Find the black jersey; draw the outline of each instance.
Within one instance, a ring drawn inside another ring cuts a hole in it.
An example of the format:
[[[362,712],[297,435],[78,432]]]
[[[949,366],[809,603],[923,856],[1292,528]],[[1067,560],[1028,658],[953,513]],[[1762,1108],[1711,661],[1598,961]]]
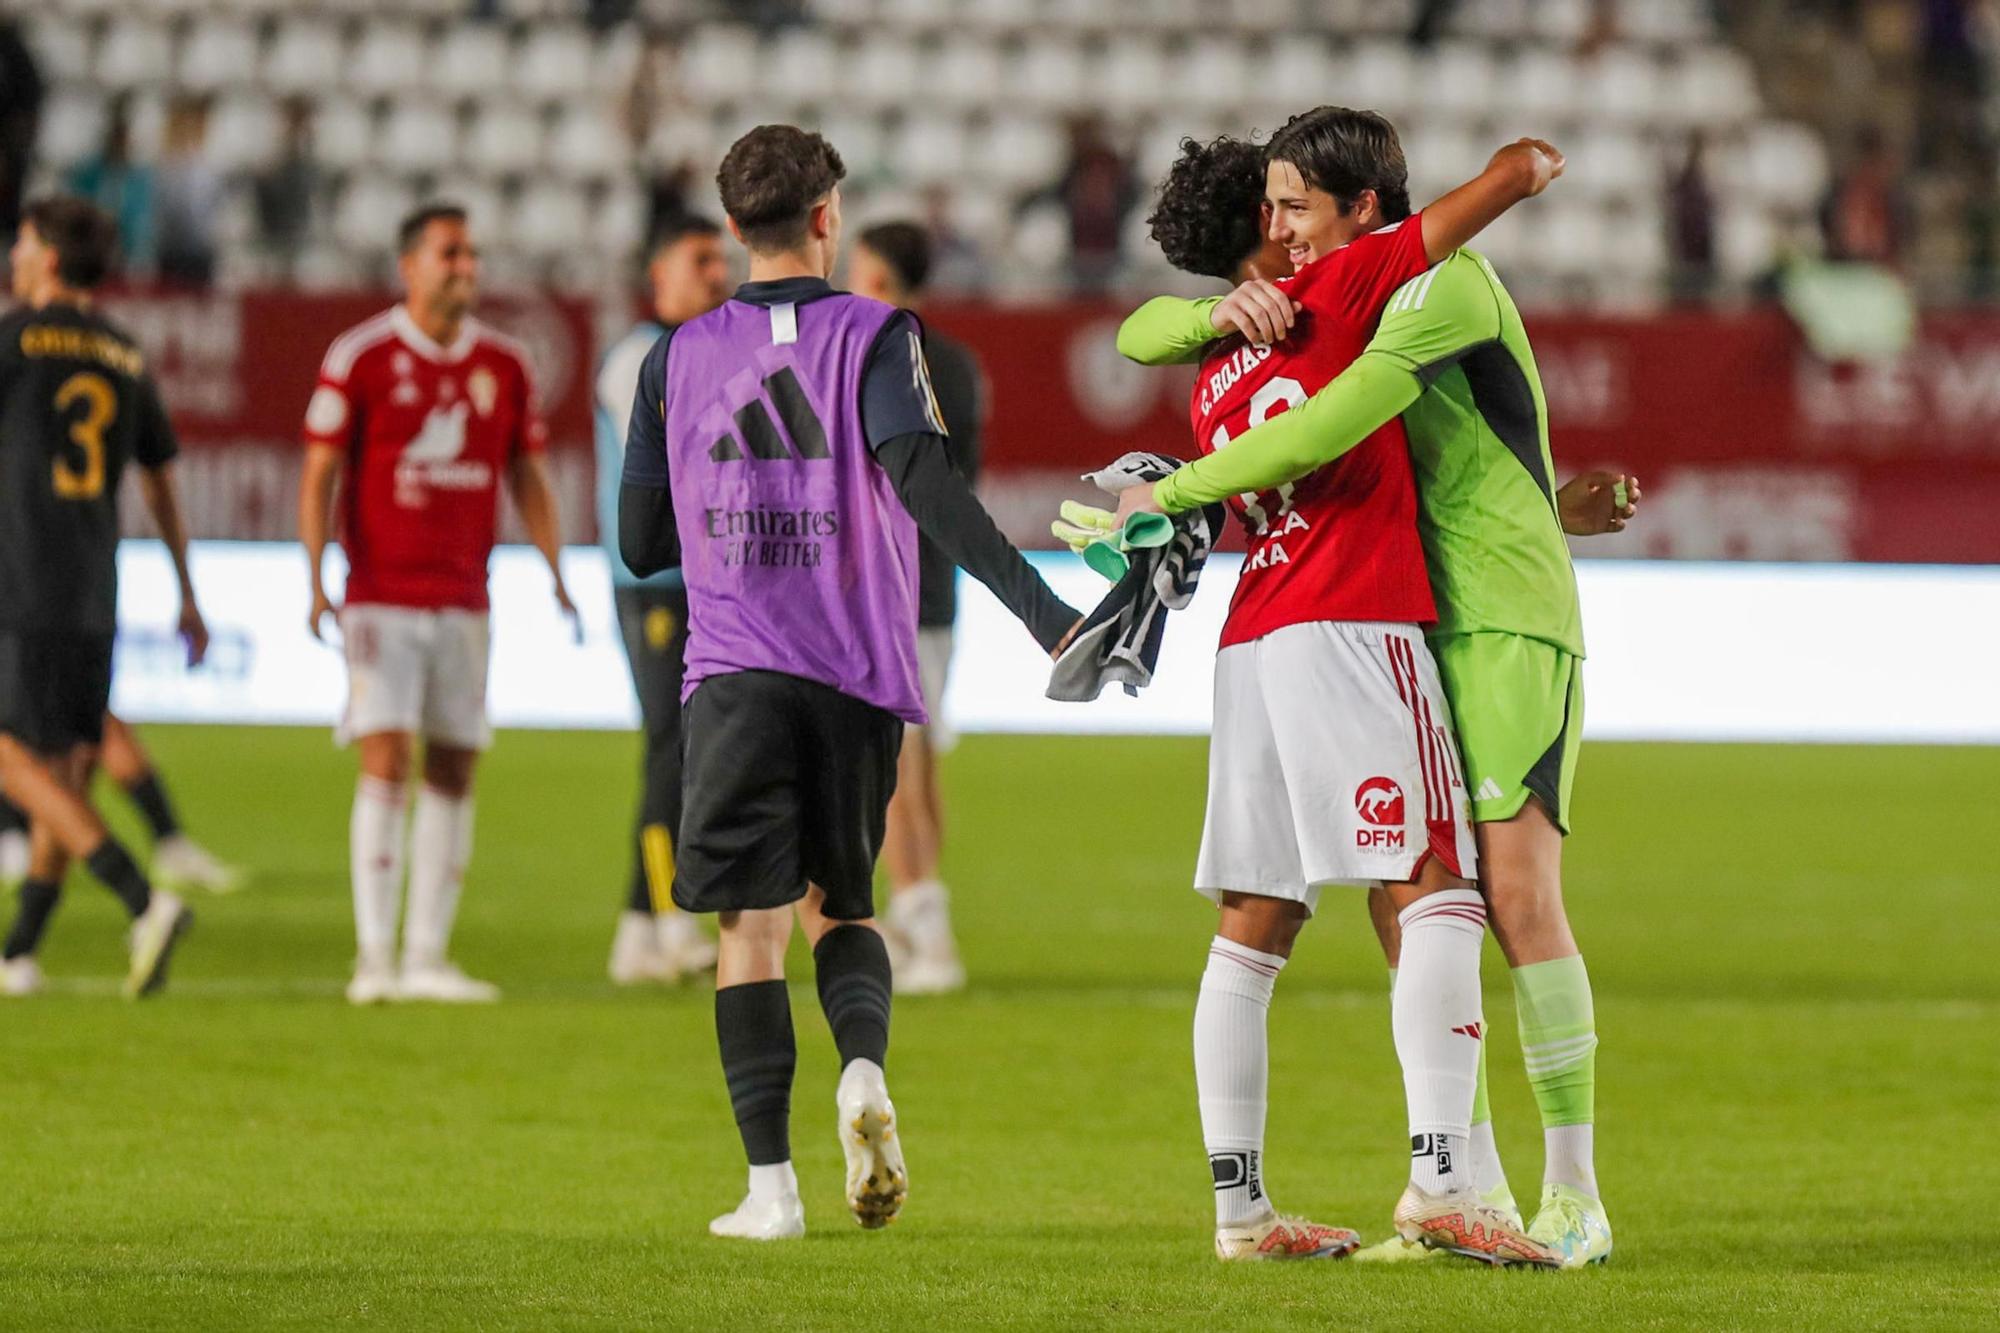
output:
[[[116,625],[117,500],[120,481],[128,461],[156,468],[175,457],[177,445],[156,387],[145,372],[143,356],[131,339],[93,310],[52,304],[39,310],[19,309],[0,319],[0,629],[113,633]]]

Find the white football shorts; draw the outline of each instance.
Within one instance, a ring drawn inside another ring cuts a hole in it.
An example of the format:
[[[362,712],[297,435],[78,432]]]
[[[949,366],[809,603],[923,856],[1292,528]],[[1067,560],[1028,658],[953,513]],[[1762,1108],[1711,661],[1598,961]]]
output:
[[[955,747],[957,736],[944,715],[943,704],[954,647],[954,629],[950,626],[919,627],[917,634],[917,656],[922,694],[929,721],[925,729],[933,754],[945,754]]]
[[[1345,884],[1368,887],[1413,879],[1431,855],[1466,879],[1476,876],[1476,854],[1459,756],[1439,674],[1419,629],[1403,624],[1316,621],[1284,627],[1249,643],[1226,647],[1217,655],[1207,809],[1194,887],[1213,900],[1226,890],[1299,901],[1313,912],[1322,885]]]
[[[489,650],[489,616],[486,612],[458,609],[429,610],[378,604],[344,606],[339,615],[349,676],[349,698],[335,738],[344,746],[363,736],[384,732],[408,732],[453,747],[484,750],[492,741],[485,708]]]

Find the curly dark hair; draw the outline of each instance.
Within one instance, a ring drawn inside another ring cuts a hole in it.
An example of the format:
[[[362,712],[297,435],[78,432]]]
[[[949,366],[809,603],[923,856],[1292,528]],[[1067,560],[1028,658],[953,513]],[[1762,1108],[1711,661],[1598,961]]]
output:
[[[1187,137],[1181,141],[1181,153],[1159,189],[1156,204],[1147,220],[1152,237],[1172,265],[1185,272],[1233,281],[1240,265],[1259,250],[1262,239],[1261,207],[1265,192],[1266,167],[1264,149],[1245,140],[1222,136],[1204,144]]]

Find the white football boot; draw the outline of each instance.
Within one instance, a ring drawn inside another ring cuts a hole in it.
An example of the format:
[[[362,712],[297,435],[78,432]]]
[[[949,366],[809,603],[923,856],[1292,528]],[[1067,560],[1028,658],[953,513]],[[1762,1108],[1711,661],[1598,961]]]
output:
[[[0,997],[23,998],[37,995],[45,989],[46,982],[37,960],[31,955],[23,955],[12,959],[0,960]]]
[[[217,894],[232,893],[243,887],[246,876],[241,869],[224,863],[184,834],[176,834],[158,841],[154,848],[149,873],[155,883],[176,891],[198,889]]]
[[[609,980],[620,986],[633,986],[652,983],[672,984],[680,974],[661,945],[652,915],[643,912],[625,911],[620,916],[608,965]]]
[[[399,998],[397,968],[389,958],[359,958],[352,977],[345,990],[346,1000],[352,1005],[365,1006],[391,1002]]]
[[[952,993],[965,989],[966,973],[958,952],[950,918],[948,890],[933,882],[892,896],[884,937],[893,942],[891,957],[893,993],[900,995],[928,995]]]
[[[1509,1213],[1482,1198],[1477,1191],[1469,1188],[1434,1195],[1410,1184],[1394,1209],[1393,1222],[1401,1239],[1497,1266],[1560,1267],[1561,1255],[1551,1246],[1529,1235],[1521,1225],[1518,1211]]]
[[[709,1232],[718,1237],[758,1241],[792,1240],[804,1237],[805,1227],[802,1202],[794,1191],[765,1201],[747,1196],[735,1210],[711,1220]]]
[[[865,1229],[878,1229],[895,1220],[905,1200],[909,1183],[895,1114],[881,1067],[868,1059],[850,1061],[842,1075],[836,1094],[840,1138],[846,1161],[846,1198],[856,1221]]]
[[[694,916],[677,909],[661,913],[653,919],[659,948],[669,964],[678,975],[683,977],[713,970],[717,966],[718,950],[716,944],[701,927]]]
[[[1329,1226],[1272,1213],[1257,1221],[1236,1226],[1218,1227],[1215,1239],[1216,1256],[1225,1261],[1295,1260],[1341,1258],[1355,1251],[1361,1242],[1358,1233],[1347,1228]]]
[[[130,965],[122,993],[130,1000],[156,993],[166,982],[168,965],[177,942],[192,924],[193,914],[178,896],[166,890],[154,889],[148,907],[134,922],[131,931]]]
[[[427,1002],[447,1004],[488,1004],[498,1002],[501,997],[500,989],[494,984],[472,978],[448,960],[419,961],[406,959],[397,980],[395,999],[404,1002]]]

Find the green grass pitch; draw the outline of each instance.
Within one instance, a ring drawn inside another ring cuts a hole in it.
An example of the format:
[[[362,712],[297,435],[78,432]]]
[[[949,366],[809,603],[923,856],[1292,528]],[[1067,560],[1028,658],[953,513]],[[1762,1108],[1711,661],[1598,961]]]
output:
[[[352,765],[319,731],[153,728],[148,734],[195,832],[259,873],[247,893],[204,902],[165,997],[136,1007],[115,999],[121,924],[107,893],[73,881],[44,956],[56,993],[0,1008],[0,1320],[8,1328],[1254,1328],[1991,1327],[2000,1320],[2000,1250],[1983,1230],[2000,1189],[2000,909],[1995,903],[2000,751],[1591,746],[1566,870],[1573,917],[1595,980],[1601,1033],[1598,1156],[1619,1245],[1608,1268],[1579,1274],[1496,1273],[1453,1262],[1387,1271],[1339,1264],[1219,1266],[1209,1255],[1210,1194],[1193,1097],[1189,1021],[1211,917],[1187,886],[1198,836],[1205,749],[1200,741],[970,738],[946,766],[954,819],[947,869],[974,989],[964,997],[898,1003],[889,1065],[914,1179],[906,1215],[886,1233],[860,1233],[841,1209],[832,1050],[803,966],[793,972],[801,1057],[793,1130],[810,1231],[805,1242],[759,1249],[708,1238],[706,1220],[737,1202],[744,1174],[717,1064],[707,988],[620,993],[602,975],[623,874],[637,742],[622,735],[503,734],[487,765],[458,954],[508,990],[498,1010],[350,1009],[338,999],[351,951],[345,846]],[[1382,1236],[1406,1166],[1383,974],[1358,898],[1333,894],[1280,984],[1274,1014],[1268,1179],[1280,1206]],[[1518,1194],[1536,1194],[1541,1138],[1520,1065],[1504,968],[1490,950],[1487,981],[1497,1131]]]

